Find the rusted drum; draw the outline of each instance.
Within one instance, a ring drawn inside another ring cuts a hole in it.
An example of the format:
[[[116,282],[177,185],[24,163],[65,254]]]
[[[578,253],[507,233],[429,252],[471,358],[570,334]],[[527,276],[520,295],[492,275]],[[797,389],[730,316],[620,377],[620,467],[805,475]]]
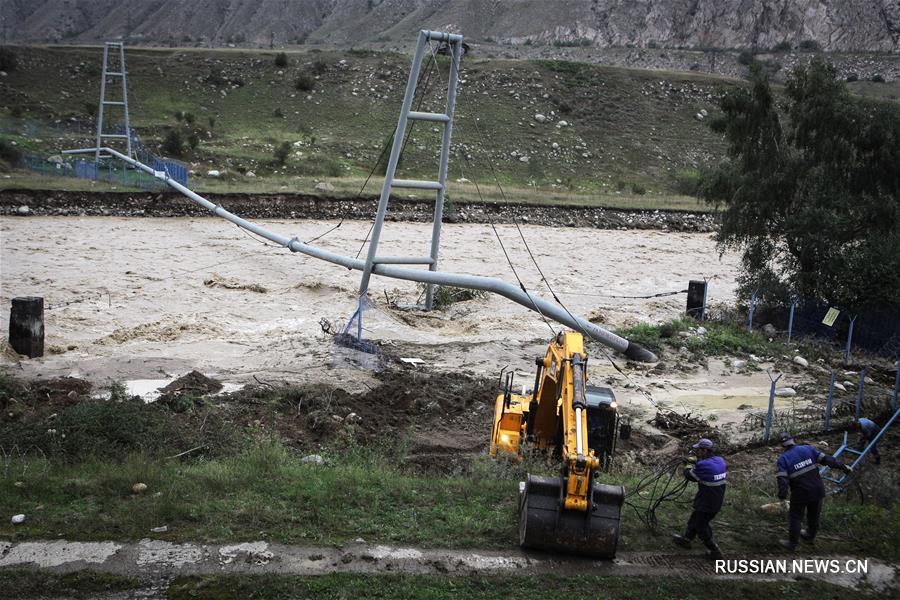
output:
[[[562,483],[559,478],[529,475],[520,502],[520,544],[527,548],[562,551],[599,558],[614,559],[618,541],[621,509],[624,499],[624,487],[602,484],[593,484],[591,510],[587,512],[560,509]]]

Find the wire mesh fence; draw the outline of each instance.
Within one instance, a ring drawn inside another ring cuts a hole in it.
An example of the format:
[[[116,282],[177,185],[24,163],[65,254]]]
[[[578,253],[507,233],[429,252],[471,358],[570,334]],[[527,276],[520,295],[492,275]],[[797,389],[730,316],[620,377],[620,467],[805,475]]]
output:
[[[856,310],[831,305],[821,300],[813,298],[787,299],[783,305],[774,307],[765,307],[765,317],[783,328],[788,340],[799,334],[823,339],[844,346],[845,358],[849,363],[853,348],[861,348],[893,360],[900,359],[900,307],[872,307]],[[761,313],[752,301],[747,316],[747,324],[751,329],[765,322],[758,317],[754,320],[754,313]]]
[[[87,158],[76,155],[53,155],[49,156],[25,155],[22,164],[29,170],[42,176],[69,177],[105,182],[125,187],[157,191],[167,188],[164,182],[153,176],[120,160],[107,156],[95,161],[93,154],[86,154]],[[151,151],[134,130],[130,131],[133,157],[157,172],[165,174],[167,178],[188,186],[189,169],[186,164],[176,160],[164,158]],[[118,134],[125,134],[125,126],[119,125],[112,130]]]

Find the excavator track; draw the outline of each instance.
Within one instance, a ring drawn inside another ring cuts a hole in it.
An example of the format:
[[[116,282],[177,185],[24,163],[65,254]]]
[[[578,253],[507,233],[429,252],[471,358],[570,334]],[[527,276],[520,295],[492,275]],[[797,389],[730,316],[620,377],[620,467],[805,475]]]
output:
[[[624,501],[624,488],[620,486],[593,483],[589,512],[562,509],[562,496],[563,483],[560,478],[529,475],[524,486],[520,486],[519,515],[520,546],[533,549],[561,551],[599,558],[614,559],[618,542],[621,508]]]

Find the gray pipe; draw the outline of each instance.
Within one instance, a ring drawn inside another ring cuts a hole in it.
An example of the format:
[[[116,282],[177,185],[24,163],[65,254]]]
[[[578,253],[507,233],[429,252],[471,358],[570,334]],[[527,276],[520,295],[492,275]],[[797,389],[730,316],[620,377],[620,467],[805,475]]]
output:
[[[373,273],[383,276],[429,284],[436,284],[469,289],[481,290],[498,294],[571,328],[617,351],[624,353],[628,358],[643,362],[654,362],[658,359],[652,352],[639,345],[570,313],[560,305],[552,303],[533,295],[514,285],[498,279],[480,276],[403,268],[387,264],[375,264],[372,269]],[[156,177],[188,198],[219,216],[257,235],[291,250],[351,269],[365,271],[365,261],[344,256],[305,244],[298,239],[280,235],[237,216],[168,177],[164,172],[158,172],[140,162],[110,148],[102,148],[103,151]]]

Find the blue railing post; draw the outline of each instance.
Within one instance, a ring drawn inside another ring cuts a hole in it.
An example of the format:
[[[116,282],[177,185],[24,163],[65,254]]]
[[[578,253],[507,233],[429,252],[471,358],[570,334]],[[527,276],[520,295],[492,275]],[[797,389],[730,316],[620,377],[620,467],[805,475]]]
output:
[[[896,361],[895,364],[896,371],[894,392],[893,393],[892,409],[896,410],[898,407],[898,394],[900,394],[900,361]]]
[[[845,355],[845,364],[849,364],[850,360],[852,340],[854,330],[854,326],[857,316],[850,319],[849,327],[846,344]]]
[[[752,296],[750,301],[749,314],[748,328],[749,332],[753,332],[753,318],[757,302],[757,292],[754,292]]]
[[[787,344],[791,344],[793,321],[794,323],[794,316],[795,312],[796,302],[792,302],[790,306],[789,318],[787,336]]]
[[[769,375],[771,382],[767,415],[765,425],[764,442],[768,443],[770,436],[772,422],[774,410],[774,402],[776,386],[777,381],[781,378],[782,374],[780,374],[773,380],[770,373]]]
[[[867,367],[864,367],[859,374],[859,383],[855,407],[855,417],[859,419],[861,415],[862,402],[864,391],[865,378]]]
[[[831,375],[829,389],[826,406],[824,422],[824,431],[827,432],[830,430],[830,421],[832,412],[833,398],[836,380],[836,374],[832,370]]]

